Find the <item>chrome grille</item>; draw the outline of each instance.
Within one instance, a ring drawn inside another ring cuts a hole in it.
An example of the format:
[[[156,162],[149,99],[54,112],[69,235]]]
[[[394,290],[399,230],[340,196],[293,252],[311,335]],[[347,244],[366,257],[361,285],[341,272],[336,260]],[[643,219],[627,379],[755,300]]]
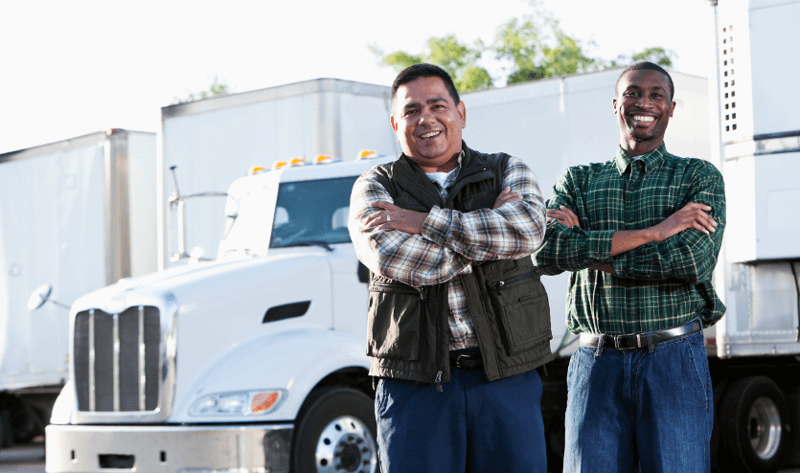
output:
[[[74,327],[74,372],[79,410],[87,412],[110,412],[155,411],[159,405],[159,390],[160,316],[158,308],[150,306],[129,307],[119,314],[110,314],[98,309],[92,309],[80,312],[76,316]]]

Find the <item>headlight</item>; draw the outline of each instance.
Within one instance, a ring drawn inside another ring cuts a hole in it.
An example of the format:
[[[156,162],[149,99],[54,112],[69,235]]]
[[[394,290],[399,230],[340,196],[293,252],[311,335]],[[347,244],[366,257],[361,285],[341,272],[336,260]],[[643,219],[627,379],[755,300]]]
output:
[[[263,415],[276,409],[287,393],[281,389],[272,390],[228,392],[211,394],[202,397],[193,403],[189,411],[189,415],[197,417],[242,415],[240,416]]]

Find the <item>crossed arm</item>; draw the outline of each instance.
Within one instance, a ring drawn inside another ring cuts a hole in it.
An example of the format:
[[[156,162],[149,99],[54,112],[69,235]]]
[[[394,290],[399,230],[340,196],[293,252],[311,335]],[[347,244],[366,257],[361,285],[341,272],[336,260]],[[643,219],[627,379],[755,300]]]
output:
[[[684,191],[682,207],[651,227],[634,230],[618,230],[613,227],[621,216],[611,213],[607,217],[608,224],[592,223],[589,216],[592,198],[582,192],[586,184],[586,167],[572,168],[557,182],[548,212],[548,229],[545,243],[534,256],[535,264],[548,274],[557,274],[564,271],[577,271],[589,268],[606,272],[622,278],[650,280],[679,279],[692,283],[710,280],[720,248],[725,224],[724,184],[720,173],[709,164],[701,164],[693,171],[694,176]]]
[[[707,213],[713,210],[711,206],[700,203],[692,202],[677,211],[658,224],[648,228],[639,230],[621,230],[613,232],[610,255],[614,257],[632,250],[651,242],[661,242],[687,229],[696,229],[708,234],[716,232],[717,222]],[[575,226],[580,227],[580,222],[578,217],[570,208],[560,205],[558,209],[547,209],[547,216],[548,223],[556,220],[560,223],[569,227]],[[614,274],[614,270],[612,264],[598,264],[589,267],[590,268]]]
[[[504,190],[495,201],[492,209],[482,209],[466,212],[434,207],[428,213],[411,211],[395,205],[392,198],[380,184],[363,176],[357,180],[352,192],[349,228],[359,259],[375,273],[416,287],[446,282],[461,274],[472,272],[472,261],[483,261],[520,258],[532,254],[543,242],[546,228],[546,209],[533,173],[518,159],[512,158],[503,177]]]

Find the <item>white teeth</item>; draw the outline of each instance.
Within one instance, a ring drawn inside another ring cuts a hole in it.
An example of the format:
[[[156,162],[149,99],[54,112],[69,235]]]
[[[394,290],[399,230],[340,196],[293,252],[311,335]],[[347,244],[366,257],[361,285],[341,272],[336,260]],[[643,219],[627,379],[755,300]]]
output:
[[[635,116],[632,118],[636,121],[650,122],[654,121],[654,117],[650,116]]]
[[[433,131],[421,135],[422,138],[429,138],[437,135],[441,132],[437,131]]]

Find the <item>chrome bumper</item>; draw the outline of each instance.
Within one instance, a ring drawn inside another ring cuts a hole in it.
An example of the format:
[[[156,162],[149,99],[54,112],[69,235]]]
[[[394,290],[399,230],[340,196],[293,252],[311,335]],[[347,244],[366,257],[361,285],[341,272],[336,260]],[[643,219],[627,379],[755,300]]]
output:
[[[46,471],[50,473],[63,472],[108,472],[110,468],[117,472],[163,472],[200,473],[207,472],[266,473],[289,473],[291,445],[293,424],[268,425],[214,426],[139,426],[57,425],[51,424],[46,427]]]

